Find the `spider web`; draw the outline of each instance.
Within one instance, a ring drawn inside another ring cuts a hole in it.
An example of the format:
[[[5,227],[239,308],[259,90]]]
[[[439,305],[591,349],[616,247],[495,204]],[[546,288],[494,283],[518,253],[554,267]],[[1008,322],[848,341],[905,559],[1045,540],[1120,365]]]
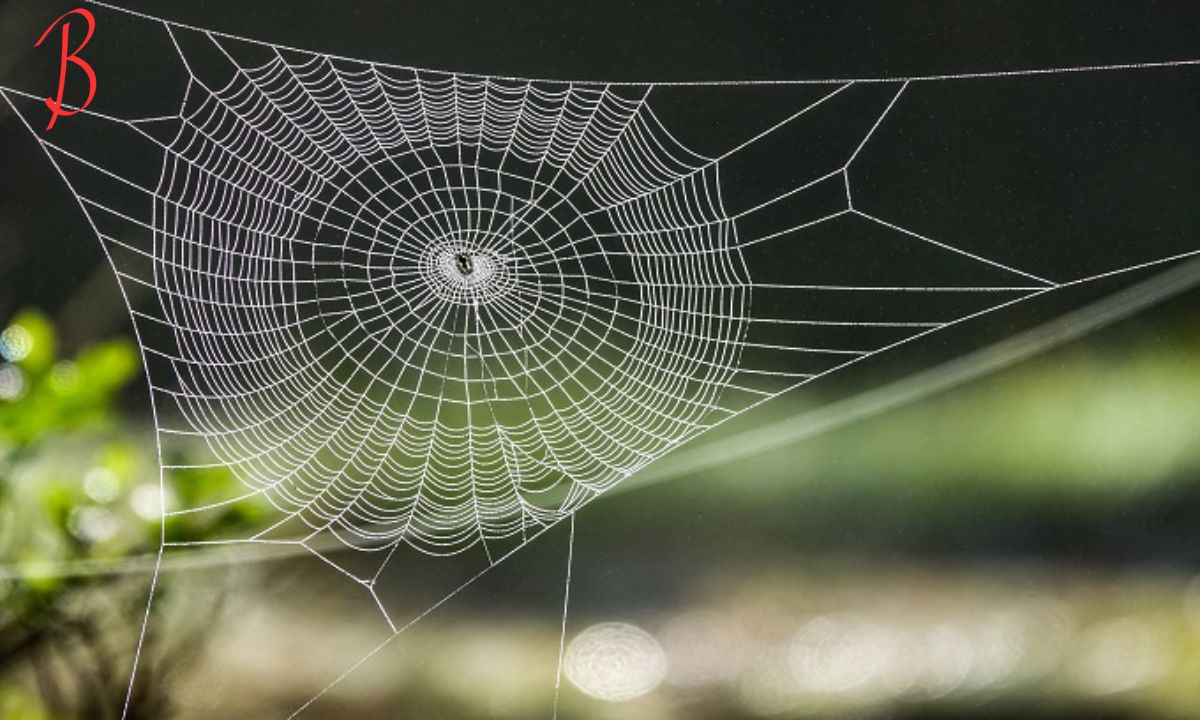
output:
[[[461,587],[566,518],[596,497],[697,436],[779,395],[933,331],[1084,279],[1061,283],[928,237],[854,206],[855,160],[915,79],[816,83],[786,114],[720,154],[690,150],[655,112],[656,83],[577,83],[457,74],[392,66],[253,42],[150,18],[167,34],[186,71],[186,91],[175,115],[125,119],[89,112],[125,151],[107,158],[55,136],[35,134],[83,207],[127,294],[151,298],[130,306],[153,397],[162,471],[229,467],[246,492],[203,506],[164,508],[164,519],[205,514],[258,497],[273,507],[272,521],[254,535],[197,542],[163,536],[163,550],[213,544],[268,543],[303,547],[371,593],[393,636],[405,630],[376,593],[376,584],[402,547],[435,557],[483,551],[487,565]],[[806,120],[820,112],[834,112],[841,131],[789,166],[784,181],[757,185],[755,168],[782,143],[804,136]],[[176,463],[173,448],[200,441],[212,458],[206,465]],[[32,112],[25,92],[0,90],[23,120]],[[889,258],[916,259],[921,277],[903,277]],[[154,161],[154,173],[131,173],[133,155]]]

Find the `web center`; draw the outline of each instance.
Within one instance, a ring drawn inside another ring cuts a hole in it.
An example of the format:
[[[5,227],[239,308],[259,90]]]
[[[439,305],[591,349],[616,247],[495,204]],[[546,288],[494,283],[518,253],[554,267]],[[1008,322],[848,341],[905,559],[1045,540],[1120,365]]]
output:
[[[439,298],[458,304],[480,304],[490,302],[506,295],[517,283],[517,271],[513,257],[488,244],[485,238],[464,239],[447,238],[432,242],[423,249],[417,268],[427,288]]]

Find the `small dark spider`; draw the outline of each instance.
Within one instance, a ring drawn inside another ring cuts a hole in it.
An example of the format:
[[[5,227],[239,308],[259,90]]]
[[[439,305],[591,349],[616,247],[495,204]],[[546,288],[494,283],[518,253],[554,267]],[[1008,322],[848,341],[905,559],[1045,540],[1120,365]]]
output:
[[[455,261],[457,270],[464,276],[470,276],[473,272],[473,259],[470,253],[460,252],[455,255]]]

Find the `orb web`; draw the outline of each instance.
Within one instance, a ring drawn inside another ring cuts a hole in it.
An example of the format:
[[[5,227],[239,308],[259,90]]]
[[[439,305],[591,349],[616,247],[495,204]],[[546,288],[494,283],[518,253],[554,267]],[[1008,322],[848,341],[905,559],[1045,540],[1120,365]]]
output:
[[[312,531],[333,530],[349,542],[377,545],[398,539],[440,555],[519,535],[553,521],[706,427],[737,363],[749,297],[749,279],[706,161],[671,140],[638,93],[429,74],[399,76],[371,67],[336,68],[328,58],[314,57],[293,65],[278,57],[261,67],[249,68],[217,92],[191,89],[179,134],[168,147],[155,207],[157,294],[178,346],[179,408],[189,424],[248,487]]]

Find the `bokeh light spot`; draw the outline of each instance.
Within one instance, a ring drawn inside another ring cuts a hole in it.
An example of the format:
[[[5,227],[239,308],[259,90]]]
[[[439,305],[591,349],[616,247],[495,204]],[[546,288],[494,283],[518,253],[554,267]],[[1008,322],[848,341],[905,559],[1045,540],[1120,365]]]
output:
[[[649,694],[663,681],[667,672],[667,659],[664,651],[656,639],[640,628],[629,623],[609,622],[591,626],[575,637],[567,648],[564,659],[564,672],[569,681],[585,694],[598,699],[613,702],[629,700]]]
[[[20,325],[14,324],[5,329],[0,335],[0,356],[10,362],[18,362],[28,356],[32,349],[34,342],[32,334],[25,328]]]

